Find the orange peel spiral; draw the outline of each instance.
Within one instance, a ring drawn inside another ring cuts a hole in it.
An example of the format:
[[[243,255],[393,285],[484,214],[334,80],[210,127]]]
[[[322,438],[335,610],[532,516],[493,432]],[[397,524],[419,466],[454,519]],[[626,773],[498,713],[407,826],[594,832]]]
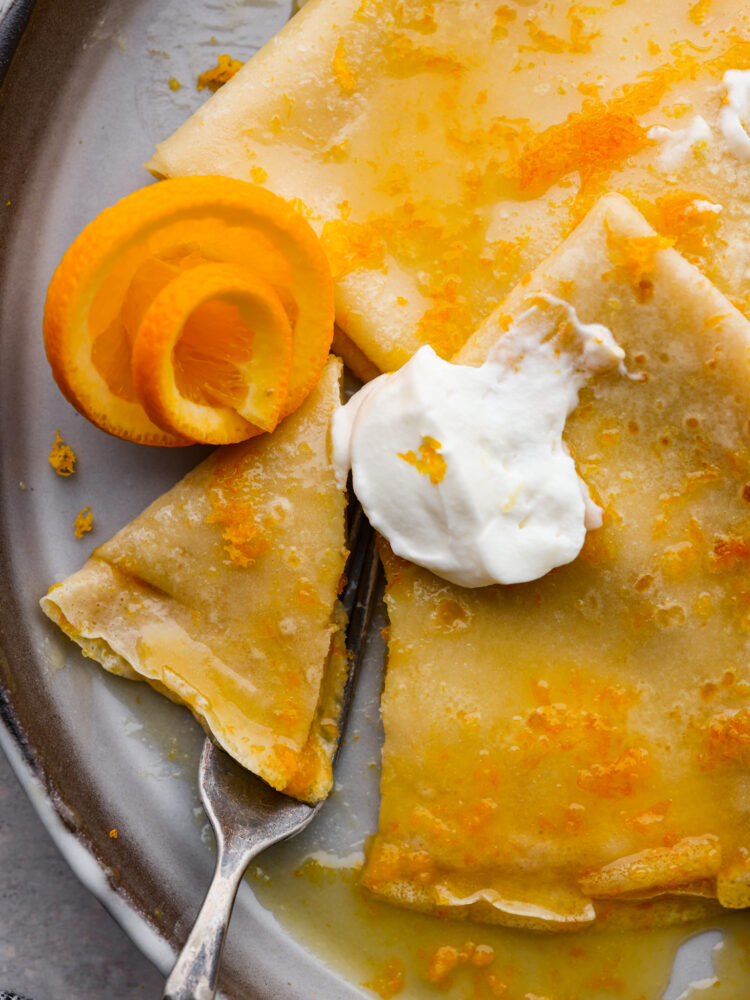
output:
[[[48,289],[43,326],[46,351],[54,376],[64,395],[81,413],[104,430],[131,441],[170,446],[238,441],[273,428],[278,420],[298,407],[317,381],[331,345],[334,313],[333,284],[326,256],[310,224],[283,199],[250,182],[212,175],[175,178],[138,190],[102,212],[80,234],[62,258]]]

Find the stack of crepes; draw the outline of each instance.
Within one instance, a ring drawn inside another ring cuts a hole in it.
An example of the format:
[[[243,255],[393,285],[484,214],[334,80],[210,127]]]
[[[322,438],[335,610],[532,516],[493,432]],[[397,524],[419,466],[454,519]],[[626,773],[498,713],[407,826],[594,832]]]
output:
[[[585,391],[566,428],[566,442],[605,519],[574,562],[530,584],[465,591],[392,556],[384,544],[392,634],[382,716],[385,724],[381,821],[362,877],[372,892],[420,909],[524,926],[569,930],[601,920],[646,923],[691,919],[714,906],[749,906],[750,673],[747,653],[750,598],[750,456],[748,422],[750,332],[744,274],[750,231],[747,211],[750,108],[743,107],[750,56],[746,13],[731,2],[608,5],[440,4],[402,0],[314,0],[156,152],[148,167],[156,174],[222,173],[261,182],[302,207],[320,234],[336,278],[340,353],[361,376],[399,367],[423,342],[461,363],[476,364],[539,291],[570,301],[583,321],[605,323],[625,350],[629,378],[602,376]],[[63,609],[71,634],[88,632]]]

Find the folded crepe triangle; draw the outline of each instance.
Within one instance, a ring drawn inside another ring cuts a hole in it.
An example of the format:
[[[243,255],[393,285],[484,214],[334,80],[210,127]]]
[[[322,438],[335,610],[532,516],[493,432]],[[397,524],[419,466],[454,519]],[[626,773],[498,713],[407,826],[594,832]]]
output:
[[[336,599],[345,561],[344,495],[335,485],[329,451],[329,421],[340,399],[340,361],[330,359],[313,394],[274,433],[218,450],[93,554],[83,568],[55,587],[40,601],[43,609],[85,652],[113,673],[147,682],[174,700],[185,704],[233,757],[278,789],[310,802],[324,798],[332,784],[331,763],[347,661],[343,638],[343,611]]]
[[[516,289],[455,358],[478,365],[503,331],[543,291],[572,303],[582,321],[606,324],[626,353],[627,374],[611,372],[594,379],[566,424],[566,438],[579,470],[604,513],[602,528],[590,532],[577,560],[529,584],[464,590],[396,557],[383,545],[390,621],[389,660],[382,706],[385,735],[380,822],[362,878],[371,891],[400,904],[446,915],[537,928],[574,929],[600,921],[646,924],[692,919],[719,903],[730,908],[750,906],[750,801],[746,792],[750,747],[750,324],[699,271],[666,245],[630,203],[618,196],[604,197],[563,245]]]
[[[726,293],[747,304],[744,269],[735,263],[749,252],[750,228],[728,205],[750,196],[744,169],[717,137],[691,145],[685,138],[686,110],[716,125],[723,72],[750,67],[747,16],[739,4],[713,0],[708,23],[698,25],[690,0],[658,10],[644,0],[580,7],[569,3],[536,7],[457,0],[312,0],[227,83],[156,149],[146,168],[162,178],[194,174],[224,174],[260,183],[300,206],[320,234],[334,273],[340,352],[359,377],[399,368],[424,342],[449,359],[522,277],[554,250],[600,193],[610,190],[634,191],[661,226],[704,262]],[[667,177],[660,160],[662,147],[648,129],[654,122],[683,147]]]

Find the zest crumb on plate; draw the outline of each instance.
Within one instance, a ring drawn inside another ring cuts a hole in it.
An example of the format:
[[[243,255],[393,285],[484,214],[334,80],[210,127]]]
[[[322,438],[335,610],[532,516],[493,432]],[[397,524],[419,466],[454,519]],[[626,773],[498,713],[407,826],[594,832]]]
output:
[[[217,65],[200,74],[197,80],[197,89],[202,90],[208,87],[213,93],[231,79],[245,63],[226,54],[220,54],[217,61]]]
[[[93,527],[93,513],[90,506],[85,506],[77,515],[73,523],[74,533],[76,539],[81,539],[85,533],[92,531]]]
[[[56,432],[56,437],[48,457],[51,465],[57,474],[64,477],[69,477],[75,473],[75,465],[77,458],[75,453],[71,447],[63,440],[59,428]]]

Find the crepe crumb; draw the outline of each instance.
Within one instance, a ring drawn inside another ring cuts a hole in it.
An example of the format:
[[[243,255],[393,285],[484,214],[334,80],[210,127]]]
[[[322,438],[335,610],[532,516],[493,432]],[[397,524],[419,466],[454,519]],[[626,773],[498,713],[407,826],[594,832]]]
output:
[[[448,978],[460,961],[460,957],[457,948],[446,945],[437,949],[430,957],[427,975],[428,980],[432,983],[438,985],[447,983]]]
[[[507,984],[496,976],[488,973],[485,978],[485,980],[490,990],[492,997],[500,1000],[506,996],[508,989]]]
[[[399,958],[392,958],[378,972],[373,980],[362,984],[372,990],[383,1000],[389,1000],[403,991],[405,984],[405,963]]]
[[[118,837],[118,832],[117,828],[114,828],[110,830],[108,835],[110,839],[117,839]]]
[[[467,941],[461,950],[449,945],[440,946],[429,958],[427,978],[431,983],[444,987],[450,983],[452,973],[459,964],[469,964],[477,968],[486,968],[494,962],[494,949],[486,945],[477,945],[471,941]]]
[[[93,525],[93,514],[89,505],[78,513],[73,524],[74,532],[76,539],[81,539],[85,533],[91,532]]]
[[[208,87],[213,93],[231,79],[244,64],[241,60],[233,59],[229,54],[220,54],[217,61],[217,65],[200,74],[197,80],[197,89],[202,90]]]
[[[56,437],[49,455],[49,461],[56,473],[61,476],[68,477],[75,473],[76,455],[72,448],[63,440],[59,428],[56,432]]]

